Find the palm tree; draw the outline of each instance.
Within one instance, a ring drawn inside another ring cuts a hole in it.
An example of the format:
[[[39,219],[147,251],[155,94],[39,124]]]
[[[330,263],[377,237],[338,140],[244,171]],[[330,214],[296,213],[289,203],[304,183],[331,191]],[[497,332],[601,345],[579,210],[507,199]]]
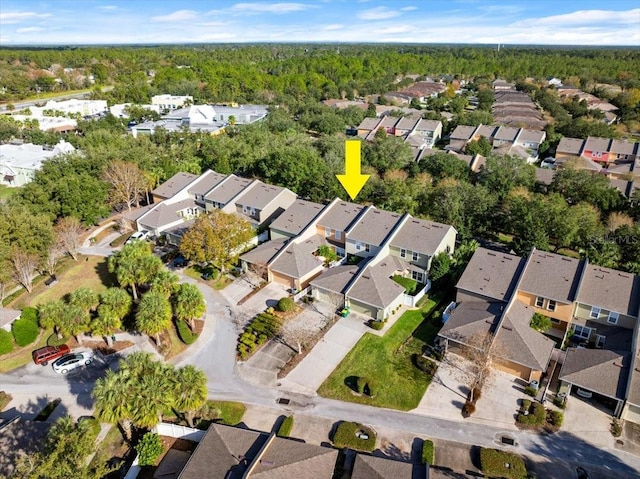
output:
[[[74,291],[69,294],[69,304],[75,305],[88,312],[92,311],[97,306],[98,302],[98,294],[89,288],[81,287]]]
[[[121,319],[124,319],[130,311],[132,303],[131,297],[127,292],[120,288],[116,287],[111,287],[100,294],[100,301],[101,305],[108,307],[113,313]]]
[[[183,321],[187,321],[192,331],[195,330],[195,318],[202,317],[206,310],[206,305],[202,294],[196,286],[188,283],[180,284],[176,293],[173,297],[173,303],[174,313],[177,319]]]
[[[92,394],[95,401],[95,416],[101,421],[119,425],[124,434],[126,440],[130,442],[132,437],[132,423],[133,413],[131,407],[131,403],[127,400],[132,391],[129,388],[129,384],[123,380],[121,371],[115,372],[111,370],[107,370],[106,375],[96,381]]]
[[[195,412],[205,404],[207,399],[207,378],[203,371],[196,369],[193,365],[188,365],[175,371],[174,405],[177,410],[184,413],[189,426],[193,428],[193,423]]]
[[[151,290],[143,296],[138,307],[138,311],[136,315],[136,326],[138,330],[146,334],[155,336],[156,344],[160,347],[160,333],[165,330],[170,326],[172,313],[170,304],[168,298],[158,291]]]
[[[48,329],[50,328],[54,330],[59,340],[63,338],[63,330],[66,325],[65,322],[65,304],[60,300],[53,300],[38,306],[38,314],[40,326]]]
[[[81,333],[86,332],[89,328],[90,316],[88,312],[76,305],[69,304],[65,306],[63,317],[64,324],[60,327],[64,330],[75,336],[78,343],[82,344],[82,338]]]
[[[152,278],[151,283],[153,289],[162,292],[165,296],[169,297],[175,292],[178,287],[179,281],[179,277],[174,273],[170,271],[166,270],[161,270]]]
[[[142,284],[148,283],[162,268],[162,262],[158,257],[153,255],[147,243],[139,241],[136,241],[124,246],[123,249],[111,256],[108,261],[109,271],[115,273],[118,281],[122,285],[126,287],[131,287],[134,301],[138,299],[136,286]]]
[[[108,345],[111,346],[112,342],[112,337],[115,331],[121,328],[122,324],[121,319],[112,308],[106,305],[100,305],[98,308],[98,316],[92,321],[90,326],[92,333],[103,337]]]

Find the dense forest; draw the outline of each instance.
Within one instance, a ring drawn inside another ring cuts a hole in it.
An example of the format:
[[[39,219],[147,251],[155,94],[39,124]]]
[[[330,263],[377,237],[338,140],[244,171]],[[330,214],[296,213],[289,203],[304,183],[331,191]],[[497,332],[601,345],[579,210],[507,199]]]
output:
[[[52,65],[89,69],[100,85],[114,85],[110,92],[95,91],[93,95],[114,102],[146,103],[155,93],[192,94],[196,101],[268,102],[271,114],[262,123],[230,127],[219,136],[184,131],[171,133],[158,129],[154,135],[135,138],[126,132],[126,121],[112,117],[78,123],[78,133],[64,136],[79,152],[47,161],[32,181],[0,205],[0,286],[9,282],[17,253],[26,252],[45,264],[64,218],[74,217],[87,227],[126,207],[114,198],[107,170],[118,160],[138,169],[147,192],[181,170],[197,174],[208,169],[245,176],[288,187],[302,197],[321,203],[346,194],[334,176],[344,171],[344,129],[375,113],[355,107],[337,111],[318,102],[325,97],[353,97],[390,90],[407,74],[467,78],[480,102],[477,111],[467,111],[465,101],[434,99],[423,117],[443,120],[446,133],[459,124],[491,123],[491,96],[485,87],[497,76],[514,81],[544,107],[550,121],[546,150],[572,129],[579,135],[619,136],[619,131],[580,111],[580,105],[567,105],[540,85],[547,75],[571,78],[585,89],[603,81],[620,86],[617,99],[640,90],[640,50],[507,48],[498,52],[490,48],[469,47],[299,46],[262,45],[258,46],[39,49],[23,50],[0,49],[0,79],[8,100],[29,96],[41,77],[27,74]],[[403,139],[379,134],[373,142],[363,142],[363,172],[373,175],[356,200],[362,203],[455,225],[461,239],[475,237],[504,242],[521,255],[533,247],[589,258],[593,263],[640,273],[640,193],[630,201],[609,185],[608,178],[569,168],[559,171],[547,192],[537,186],[534,167],[510,156],[489,156],[485,167],[475,175],[461,159],[443,152],[417,163]],[[63,135],[41,131],[34,125],[20,125],[4,114],[0,118],[0,142],[16,138],[39,144],[55,145]],[[637,121],[639,99],[628,104],[628,127]],[[438,114],[446,109],[454,115],[447,121]],[[59,82],[50,88],[65,88]]]

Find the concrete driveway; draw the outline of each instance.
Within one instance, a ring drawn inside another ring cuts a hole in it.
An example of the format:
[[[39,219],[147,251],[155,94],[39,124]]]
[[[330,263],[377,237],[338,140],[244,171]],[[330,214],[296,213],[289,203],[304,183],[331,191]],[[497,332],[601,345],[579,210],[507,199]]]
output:
[[[291,348],[276,340],[271,340],[267,344],[254,354],[244,363],[238,365],[238,370],[244,379],[253,384],[269,387],[275,387],[277,382],[277,373],[288,361],[295,353]]]
[[[600,447],[615,447],[615,439],[610,432],[610,428],[612,420],[612,416],[589,402],[588,400],[584,400],[577,396],[571,395],[567,400],[567,406],[564,412],[565,418],[562,430],[571,433],[587,442]]]

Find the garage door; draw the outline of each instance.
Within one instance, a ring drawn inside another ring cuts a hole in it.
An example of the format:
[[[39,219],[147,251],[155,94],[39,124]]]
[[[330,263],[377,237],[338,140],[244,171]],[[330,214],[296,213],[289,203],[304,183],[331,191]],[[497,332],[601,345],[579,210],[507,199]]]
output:
[[[376,318],[377,314],[377,309],[363,303],[358,302],[350,299],[350,309],[354,312],[365,315],[372,318]]]
[[[529,382],[531,372],[530,368],[508,361],[496,361],[495,368],[507,373],[511,375],[522,379]]]
[[[637,424],[640,424],[640,407],[635,405],[629,404],[626,412],[624,416],[624,419]]]
[[[273,281],[275,281],[281,284],[285,285],[289,288],[295,287],[294,286],[291,278],[285,275],[279,274],[281,273],[272,272],[272,277]]]

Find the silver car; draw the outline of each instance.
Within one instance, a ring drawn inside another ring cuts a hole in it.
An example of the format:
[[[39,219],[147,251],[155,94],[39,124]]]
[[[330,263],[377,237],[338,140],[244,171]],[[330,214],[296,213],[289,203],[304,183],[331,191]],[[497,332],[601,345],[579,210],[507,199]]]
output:
[[[65,355],[57,360],[52,364],[53,370],[58,373],[65,374],[70,371],[85,365],[89,365],[94,359],[94,353],[90,350],[85,351],[80,351]]]

